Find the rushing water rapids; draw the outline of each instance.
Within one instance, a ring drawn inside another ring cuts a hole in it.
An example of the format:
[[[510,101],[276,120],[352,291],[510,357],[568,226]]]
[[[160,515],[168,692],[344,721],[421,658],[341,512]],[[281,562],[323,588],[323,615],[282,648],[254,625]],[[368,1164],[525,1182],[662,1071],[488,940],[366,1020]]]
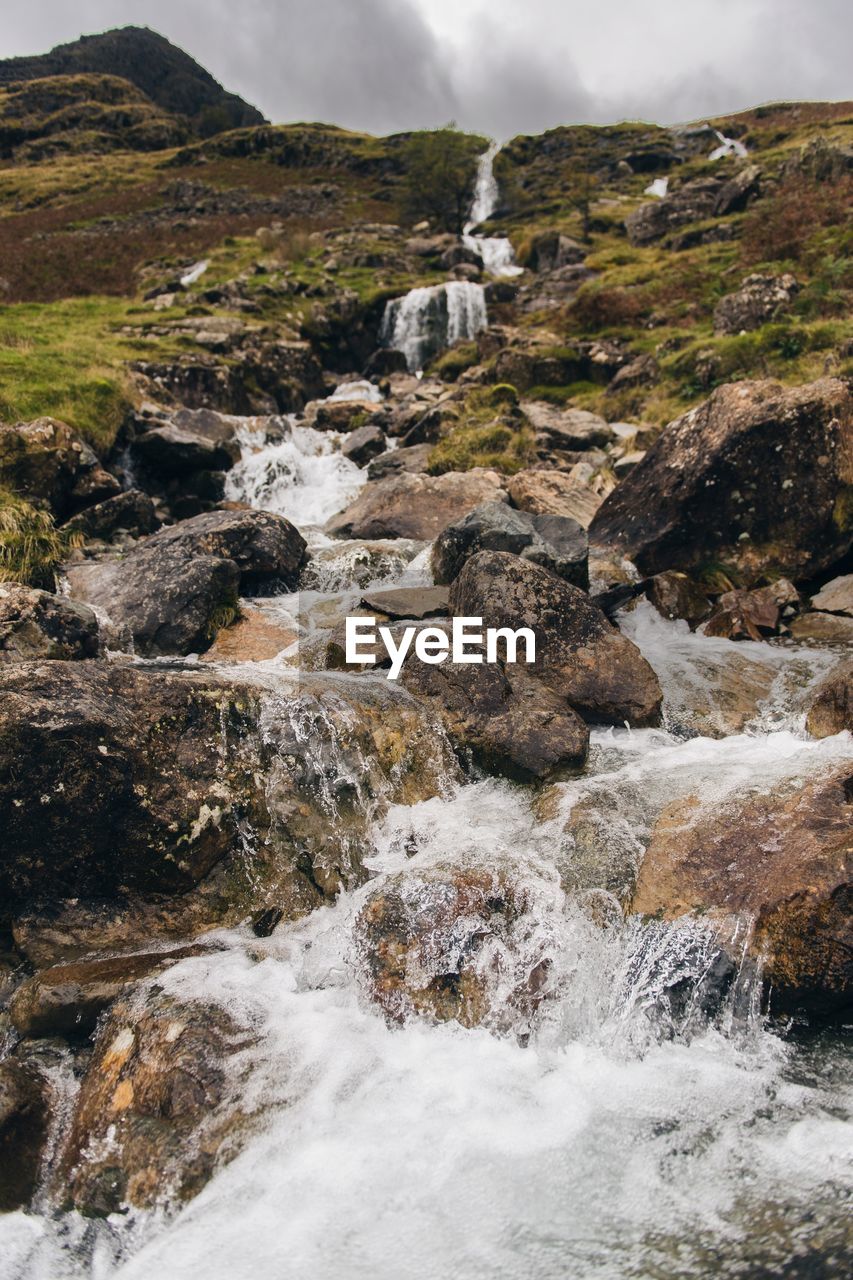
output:
[[[694,793],[711,809],[746,787],[760,791],[853,757],[849,734],[814,742],[804,733],[795,695],[825,672],[830,656],[819,650],[705,639],[641,607],[622,623],[655,668],[665,691],[665,724],[660,730],[595,730],[585,774],[540,793],[520,785],[448,774],[442,795],[412,806],[395,805],[372,823],[369,883],[263,941],[242,930],[221,933],[222,950],[184,961],[156,980],[169,993],[225,1008],[255,1033],[255,1044],[229,1061],[230,1088],[253,1125],[244,1147],[186,1207],[89,1221],[74,1213],[0,1217],[0,1276],[22,1280],[82,1278],[253,1280],[259,1275],[317,1280],[460,1280],[801,1275],[841,1276],[851,1260],[845,1233],[845,1199],[850,1193],[850,1099],[837,1035],[786,1040],[758,1013],[755,972],[745,966],[719,998],[708,999],[713,940],[702,924],[645,924],[623,918],[611,870],[639,864],[652,817],[673,796]],[[368,996],[355,921],[376,885],[402,878],[411,894],[426,893],[450,868],[501,873],[520,890],[520,919],[511,939],[497,939],[484,953],[493,1023],[475,1030],[414,1020],[391,1026]],[[333,438],[292,422],[282,440],[268,444],[247,432],[242,461],[229,475],[229,495],[286,515],[304,528],[312,551],[308,591],[251,603],[295,619],[358,596],[364,587],[430,581],[423,547],[331,543],[318,527],[355,495],[364,477],[335,450]],[[734,735],[705,737],[690,719],[735,656],[764,690],[756,714]],[[608,834],[609,864],[589,866],[565,824],[569,812],[582,803]],[[295,672],[276,661],[236,668],[268,689],[270,715],[286,715]],[[518,1012],[512,991],[547,961],[549,999],[531,1014]],[[55,1079],[69,1094],[75,1085],[59,1052]]]

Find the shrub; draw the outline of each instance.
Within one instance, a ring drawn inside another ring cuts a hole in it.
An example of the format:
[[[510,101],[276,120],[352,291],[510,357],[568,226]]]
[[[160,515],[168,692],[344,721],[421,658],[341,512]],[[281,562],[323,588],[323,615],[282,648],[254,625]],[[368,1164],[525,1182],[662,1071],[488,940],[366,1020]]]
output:
[[[56,569],[70,549],[81,544],[83,535],[66,533],[57,529],[49,512],[37,508],[6,490],[0,490],[0,581],[14,581],[52,591],[56,584]]]

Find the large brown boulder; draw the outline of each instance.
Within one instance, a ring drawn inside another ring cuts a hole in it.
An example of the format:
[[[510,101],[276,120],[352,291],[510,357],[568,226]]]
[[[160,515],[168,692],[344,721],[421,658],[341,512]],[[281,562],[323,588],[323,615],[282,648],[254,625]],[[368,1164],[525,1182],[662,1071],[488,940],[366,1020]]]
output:
[[[294,588],[307,544],[288,520],[271,513],[243,509],[211,511],[159,531],[124,555],[70,566],[67,573],[72,596],[102,610],[118,629],[127,631],[137,652],[149,656],[200,652],[210,646],[220,625],[234,614],[240,587],[277,579]]]
[[[113,1007],[100,1029],[94,1053],[77,1098],[69,1132],[60,1153],[55,1192],[65,1205],[99,1217],[131,1206],[146,1208],[190,1199],[212,1176],[222,1142],[230,1137],[232,1146],[244,1123],[228,1085],[229,1058],[252,1045],[252,1033],[234,1023],[225,1011],[206,1003],[192,1003],[144,989]]]
[[[632,559],[643,573],[652,574],[668,569],[695,570],[716,562],[726,565],[747,586],[764,577],[802,579],[815,575],[843,556],[853,542],[853,395],[846,379],[826,378],[805,386],[787,389],[769,381],[731,384],[718,389],[707,401],[671,423],[644,457],[600,507],[590,527],[590,540]]]
[[[820,778],[764,794],[749,794],[722,812],[715,806],[699,807],[694,796],[674,802],[658,819],[641,867],[632,905],[633,912],[672,919],[695,912],[718,923],[724,944],[739,949],[746,937],[748,952],[760,962],[771,1009],[782,1012],[801,1007],[818,1014],[838,1012],[849,1001],[853,948],[851,875],[853,871],[853,768],[850,763],[832,768]]]
[[[64,520],[75,511],[115,495],[121,490],[118,481],[101,467],[95,454],[66,424],[51,418],[41,418],[31,422],[0,426],[0,483],[28,500],[49,508],[57,520]]]
[[[853,658],[842,663],[825,677],[812,693],[808,707],[806,723],[809,733],[818,738],[829,737],[846,730],[853,733]]]
[[[583,529],[574,519],[558,515],[536,514],[514,509],[502,502],[487,502],[443,529],[435,541],[431,556],[432,569],[437,583],[450,583],[456,578],[469,558],[482,550],[507,552],[544,567],[578,586],[588,587],[588,543]]]
[[[325,529],[334,536],[369,539],[394,538],[433,540],[445,527],[485,502],[506,501],[503,479],[497,472],[476,468],[466,472],[451,472],[438,476],[405,473],[367,484],[357,499],[343,512],[331,519]]]
[[[450,603],[454,616],[482,617],[484,627],[530,628],[536,636],[536,663],[524,667],[528,675],[563,698],[586,722],[647,725],[659,722],[662,694],[655,674],[634,644],[619,632],[582,591],[541,568],[506,552],[481,552],[469,559],[451,588]]]
[[[0,662],[18,662],[29,659],[50,659],[71,660],[97,657],[99,645],[98,621],[95,613],[87,606],[54,594],[15,583],[0,583]]]

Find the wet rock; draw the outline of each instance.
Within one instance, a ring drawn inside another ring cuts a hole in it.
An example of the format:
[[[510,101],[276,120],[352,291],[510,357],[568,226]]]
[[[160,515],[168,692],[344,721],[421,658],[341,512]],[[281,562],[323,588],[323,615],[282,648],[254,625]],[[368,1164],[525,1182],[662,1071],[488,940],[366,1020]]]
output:
[[[462,754],[471,754],[476,762],[487,770],[521,780],[544,779],[558,769],[582,766],[588,751],[589,731],[585,723],[566,703],[563,697],[528,676],[521,665],[504,663],[474,665],[445,662],[440,665],[427,665],[412,657],[405,663],[402,679],[408,690],[434,704],[450,737]]]
[[[794,611],[799,608],[799,596],[793,584],[781,578],[772,585],[750,591],[742,590],[729,591],[720,596],[704,629],[706,635],[723,637],[728,639],[760,641],[767,636],[778,634],[785,610]]]
[[[309,343],[272,340],[261,331],[247,328],[242,322],[202,317],[195,325],[187,319],[165,329],[169,336],[190,338],[195,346],[207,347],[213,353],[194,355],[171,362],[136,362],[133,369],[149,382],[155,399],[194,409],[209,409],[226,414],[287,413],[300,411],[307,402],[325,392],[321,367]]]
[[[333,536],[374,539],[401,537],[432,541],[450,522],[459,519],[486,501],[505,501],[503,478],[497,472],[477,468],[463,473],[451,472],[438,476],[403,474],[368,484],[349,508],[329,521],[325,530]]]
[[[812,599],[812,607],[816,610],[853,616],[853,573],[831,579]]]
[[[618,437],[603,417],[584,410],[556,406],[544,401],[521,400],[521,408],[536,433],[538,446],[550,450],[585,450],[608,445],[617,441]]]
[[[849,765],[835,767],[820,778],[767,794],[747,795],[721,813],[714,807],[698,807],[694,797],[677,802],[664,812],[655,827],[641,867],[632,909],[637,913],[673,919],[697,911],[718,921],[723,934],[736,949],[746,941],[750,954],[763,960],[763,979],[772,1011],[784,1012],[799,1008],[820,1015],[838,1012],[849,999],[853,947],[851,903],[853,773]],[[752,931],[735,944],[736,922],[746,917],[753,919]]]
[[[430,443],[387,451],[380,454],[370,461],[367,467],[368,477],[371,481],[385,479],[402,473],[417,474],[426,472],[432,450]]]
[[[648,582],[645,589],[646,596],[662,616],[671,620],[679,619],[686,620],[693,630],[710,615],[711,609],[711,602],[701,589],[688,575],[673,570],[654,575]]]
[[[119,483],[101,467],[95,454],[67,425],[52,418],[41,418],[31,422],[14,425],[0,425],[0,483],[26,499],[49,508],[56,519],[62,522],[79,509],[113,496],[121,489]]]
[[[297,633],[293,628],[278,622],[264,611],[241,604],[239,617],[234,622],[218,631],[213,644],[202,656],[204,663],[234,663],[268,661],[274,659],[297,641]]]
[[[525,671],[561,697],[588,722],[645,725],[659,722],[662,695],[656,676],[632,642],[613,627],[585,593],[539,566],[507,553],[483,551],[469,559],[451,588],[450,600],[453,616],[483,617],[484,627],[531,628],[536,636],[536,662]]]
[[[370,995],[390,1019],[400,1023],[415,1015],[439,1022],[456,1021],[469,1028],[483,1023],[498,1028],[511,1023],[516,1030],[533,1017],[547,991],[548,959],[534,950],[524,955],[524,933],[531,905],[524,887],[502,871],[449,867],[411,873],[386,881],[363,906],[356,923],[356,940],[366,974]],[[502,989],[497,982],[497,972],[502,974]]]
[[[188,946],[168,951],[102,958],[55,966],[41,971],[21,984],[10,1001],[10,1014],[13,1025],[20,1036],[37,1038],[47,1036],[86,1037],[90,1035],[103,1011],[130,986],[182,959],[202,953],[201,946]]]
[[[66,521],[63,528],[70,532],[81,533],[86,539],[108,541],[123,531],[137,536],[152,534],[157,528],[159,523],[152,498],[138,489],[131,489],[89,507]]]
[[[736,292],[721,299],[714,311],[714,332],[718,334],[734,334],[755,329],[766,323],[777,319],[790,308],[801,286],[793,275],[766,276],[759,273],[748,275]]]
[[[843,663],[822,680],[812,695],[807,713],[806,726],[810,734],[817,738],[829,737],[846,730],[853,733],[853,659]]]
[[[364,425],[372,407],[362,400],[357,399],[351,400],[336,399],[315,401],[306,407],[306,422],[318,430],[335,432],[344,434],[352,432]]]
[[[445,586],[436,587],[379,589],[371,592],[362,597],[362,605],[367,609],[375,610],[389,618],[420,620],[428,617],[447,616],[449,607],[449,594]]]
[[[278,580],[294,588],[306,545],[304,539],[286,519],[267,512],[240,509],[205,513],[158,532],[124,555],[70,566],[67,573],[71,595],[105,612],[116,626],[128,630],[137,652],[147,655],[196,653],[209,647],[223,621],[236,610],[238,591],[265,581]]]
[[[99,645],[98,620],[93,611],[86,606],[51,593],[17,584],[0,582],[0,663],[42,658],[66,660],[97,657]]]
[[[518,473],[509,480],[507,488],[512,504],[521,510],[536,514],[561,516],[569,518],[586,528],[603,500],[603,495],[597,494],[579,474],[545,469],[530,469]]]
[[[360,467],[364,467],[384,452],[386,448],[386,440],[382,431],[377,425],[367,425],[357,429],[350,434],[344,442],[341,449],[343,455]]]
[[[587,560],[588,548],[584,531],[577,522],[566,517],[517,511],[500,502],[490,502],[476,508],[461,520],[444,528],[435,542],[432,553],[432,566],[435,580],[440,583],[450,583],[456,578],[469,558],[481,551],[505,551],[539,565],[580,586],[588,585]]]
[[[853,645],[853,618],[842,615],[818,611],[811,611],[803,614],[792,621],[790,628],[792,637],[799,641],[809,641],[820,645],[843,646]]]
[[[234,441],[215,441],[173,421],[162,426],[153,428],[140,435],[132,442],[131,451],[136,462],[163,476],[177,476],[201,470],[214,471],[225,471],[231,468],[240,456],[240,448]]]
[[[26,1206],[32,1198],[37,1187],[48,1127],[48,1101],[46,1084],[35,1070],[13,1058],[8,1058],[0,1063],[0,1212],[10,1212]]]
[[[853,519],[849,517],[853,480],[853,399],[846,381],[827,378],[806,386],[787,389],[771,382],[738,383],[720,387],[709,399],[671,424],[647,452],[645,458],[605,500],[590,526],[590,540],[630,558],[645,575],[675,568],[686,572],[714,562],[730,566],[747,586],[764,576],[785,576],[795,581],[814,575],[841,558],[853,541]]]
[[[245,1123],[228,1089],[228,1060],[251,1046],[253,1036],[214,1005],[185,1002],[165,994],[142,992],[132,999],[115,1004],[99,1031],[92,1059],[78,1095],[69,1134],[60,1155],[56,1190],[66,1205],[99,1217],[131,1206],[147,1208],[192,1198],[211,1177],[225,1139],[231,1138],[230,1150],[236,1154],[236,1138]]]

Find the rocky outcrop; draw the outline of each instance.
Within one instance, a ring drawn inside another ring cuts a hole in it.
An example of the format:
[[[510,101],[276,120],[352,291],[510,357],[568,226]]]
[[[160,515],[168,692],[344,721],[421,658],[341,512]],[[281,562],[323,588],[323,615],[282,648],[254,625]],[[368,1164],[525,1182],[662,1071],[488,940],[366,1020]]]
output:
[[[341,451],[344,456],[360,467],[364,467],[384,452],[386,448],[385,436],[378,425],[365,425],[351,432],[341,447]]]
[[[587,528],[603,499],[603,494],[596,493],[581,473],[588,464],[579,464],[569,472],[546,469],[530,469],[518,473],[508,481],[509,498],[516,508],[538,515],[548,515],[568,518]]]
[[[802,387],[784,388],[771,382],[739,383],[721,387],[704,403],[670,424],[634,469],[600,507],[590,527],[590,540],[626,555],[647,575],[673,568],[688,572],[716,562],[728,565],[746,586],[763,577],[786,576],[796,581],[816,574],[843,556],[853,541],[853,399],[848,382],[830,377]]]
[[[72,596],[105,612],[117,628],[127,631],[137,652],[148,656],[197,652],[209,647],[218,629],[236,609],[238,592],[259,582],[277,580],[294,587],[307,544],[290,522],[271,513],[247,510],[207,512],[163,530],[137,545],[125,555],[69,566],[68,577]]]
[[[729,179],[718,176],[706,176],[694,178],[678,187],[664,198],[641,206],[624,219],[629,240],[633,246],[644,246],[663,239],[686,224],[724,216],[744,209],[759,191],[760,171],[755,165],[746,165]],[[679,243],[673,236],[673,247],[690,247],[686,242]],[[703,243],[701,238],[692,243]]]
[[[71,660],[97,657],[99,645],[99,633],[97,617],[91,609],[80,603],[43,591],[17,584],[0,582],[0,662],[18,662],[29,659],[48,659]]]
[[[766,323],[777,319],[789,310],[800,288],[798,281],[791,273],[776,277],[753,274],[745,278],[741,286],[737,291],[722,298],[713,311],[714,332],[718,334],[734,334],[755,329]]]
[[[645,587],[646,596],[660,614],[667,619],[687,621],[693,630],[710,615],[712,606],[707,596],[702,590],[688,575],[674,571],[666,571],[655,575],[648,581]]]
[[[583,262],[586,252],[581,244],[557,230],[540,233],[534,237],[524,258],[523,265],[533,271],[546,272]]]
[[[497,472],[476,468],[466,472],[451,472],[438,476],[406,473],[368,484],[349,508],[331,519],[325,529],[333,536],[368,539],[405,538],[432,540],[448,525],[485,502],[506,501],[503,479]]]
[[[80,509],[111,497],[121,491],[118,481],[103,469],[93,451],[67,425],[52,418],[41,418],[34,421],[10,426],[0,424],[0,484],[36,504],[48,507],[58,521],[64,520]]]
[[[809,732],[816,738],[825,738],[844,731],[853,732],[853,659],[842,663],[825,677],[812,693],[807,712],[806,725]]]
[[[230,469],[239,458],[240,450],[236,442],[211,440],[202,434],[171,421],[162,426],[151,428],[134,439],[131,448],[135,460],[156,473],[166,477],[179,476],[199,470],[221,471]]]
[[[752,922],[746,937],[749,953],[763,962],[762,974],[772,1012],[784,1012],[800,1008],[816,1014],[836,1013],[849,1001],[853,947],[851,905],[853,772],[848,764],[826,772],[823,777],[778,793],[750,795],[721,812],[715,807],[698,807],[695,798],[676,802],[658,819],[641,867],[632,909],[637,913],[671,919],[696,911],[718,923],[724,944],[738,954],[743,939],[743,917]]]
[[[847,574],[835,578],[825,584],[812,598],[812,607],[817,610],[840,614],[849,616],[853,616],[853,574]]]
[[[559,695],[588,722],[642,725],[658,723],[662,694],[654,672],[630,640],[621,634],[583,592],[540,567],[511,554],[484,551],[469,559],[451,588],[450,601],[454,616],[482,617],[484,627],[531,628],[536,636],[536,662],[525,668],[529,676]]]
[[[85,539],[101,541],[112,541],[117,534],[128,533],[136,536],[152,534],[157,528],[159,523],[152,498],[138,489],[130,489],[85,509],[69,519],[62,527],[68,532],[82,534]]]
[[[447,526],[436,539],[432,553],[432,570],[437,583],[450,583],[458,576],[467,560],[480,551],[508,552],[548,569],[578,586],[588,587],[588,545],[583,529],[576,521],[565,517],[517,511],[500,502],[490,502],[477,507],[461,520]]]
[[[228,1087],[228,1060],[252,1045],[252,1032],[235,1024],[225,1011],[214,1006],[183,1001],[166,994],[144,990],[114,1006],[99,1031],[93,1056],[77,1099],[69,1133],[61,1150],[54,1191],[65,1205],[99,1217],[133,1206],[143,1208],[190,1199],[201,1189],[213,1173],[221,1146],[228,1136],[234,1141],[245,1122]]]

